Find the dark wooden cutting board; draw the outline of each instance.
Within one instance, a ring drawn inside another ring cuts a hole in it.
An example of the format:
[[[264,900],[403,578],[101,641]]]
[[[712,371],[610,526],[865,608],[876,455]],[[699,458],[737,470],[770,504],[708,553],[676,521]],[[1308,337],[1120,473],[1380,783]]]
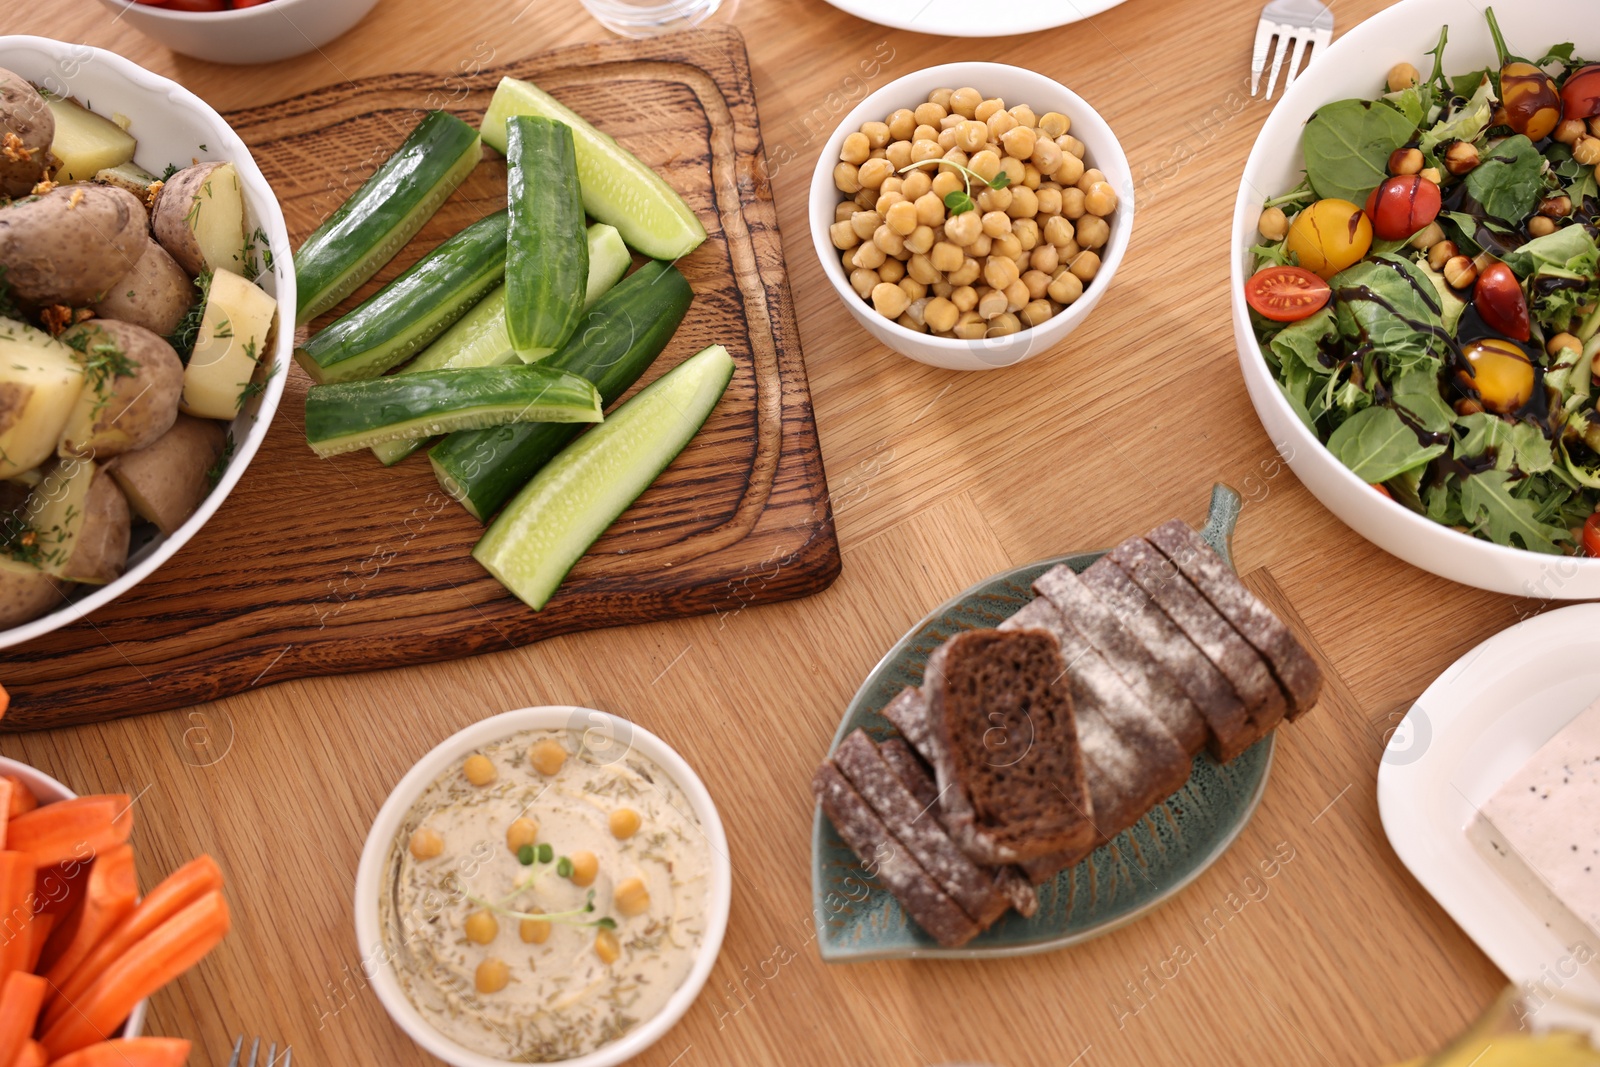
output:
[[[304,444],[302,411],[309,378],[293,367],[275,423],[242,481],[212,520],[173,559],[130,593],[87,619],[0,655],[0,679],[13,696],[7,730],[43,728],[184,706],[295,677],[362,671],[466,656],[528,643],[565,632],[700,614],[804,596],[826,587],[839,572],[840,559],[766,168],[747,54],[740,34],[727,28],[638,42],[612,41],[564,48],[503,67],[387,76],[348,83],[228,116],[278,194],[296,246],[397,147],[426,109],[443,108],[476,125],[502,74],[534,80],[612,135],[666,177],[696,211],[711,236],[679,264],[696,293],[689,315],[645,382],[710,343],[723,343],[738,363],[729,391],[688,449],[591,550],[546,609],[535,613],[505,592],[468,554],[482,527],[439,490],[423,454],[385,471],[366,451],[323,461]],[[486,159],[407,249],[344,306],[352,306],[439,241],[504,204],[504,162],[487,150]]]

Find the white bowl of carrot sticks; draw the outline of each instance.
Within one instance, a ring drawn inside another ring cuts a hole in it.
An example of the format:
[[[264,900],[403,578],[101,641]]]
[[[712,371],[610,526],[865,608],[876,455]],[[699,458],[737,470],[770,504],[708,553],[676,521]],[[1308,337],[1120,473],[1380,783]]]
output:
[[[148,995],[199,961],[226,934],[229,924],[220,870],[209,855],[188,863],[140,898],[129,837],[133,828],[132,798],[121,794],[78,796],[60,782],[25,764],[0,757],[0,1063],[23,1067],[178,1067],[186,1062],[191,1043],[183,1039],[141,1037]]]

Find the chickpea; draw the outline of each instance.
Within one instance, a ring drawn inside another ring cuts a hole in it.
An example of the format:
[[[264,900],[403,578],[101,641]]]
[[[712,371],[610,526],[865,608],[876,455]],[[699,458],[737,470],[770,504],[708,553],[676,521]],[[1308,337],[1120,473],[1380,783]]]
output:
[[[937,238],[934,230],[928,226],[917,224],[910,234],[906,237],[905,248],[911,254],[926,253],[931,249]],[[947,219],[946,229],[950,223]],[[913,222],[915,218],[913,214]]]
[[[1037,194],[1030,188],[1023,186],[1013,190],[1011,204],[1005,209],[1007,214],[1015,219],[1025,219],[1034,217],[1037,213],[1038,205]]]
[[[608,965],[614,963],[620,956],[620,942],[612,930],[602,928],[597,931],[595,946],[595,952],[602,961]]]
[[[1023,161],[1023,177],[1021,181],[1021,185],[1031,190],[1037,190],[1044,180],[1043,176],[1035,165],[1028,161]]]
[[[836,222],[829,227],[830,240],[838,250],[848,250],[854,248],[860,241],[853,228],[849,222]]]
[[[1038,207],[1038,214],[1042,216],[1055,216],[1061,213],[1063,202],[1063,194],[1061,188],[1053,183],[1044,183],[1036,192]]]
[[[1097,249],[1104,246],[1109,238],[1110,228],[1103,218],[1093,215],[1085,215],[1076,221],[1076,242],[1084,249]]]
[[[903,280],[906,274],[905,261],[891,255],[878,270],[881,281],[893,284],[897,284]]]
[[[1448,284],[1457,289],[1463,289],[1473,285],[1476,281],[1478,272],[1471,259],[1463,255],[1458,254],[1444,264],[1442,272]]]
[[[986,234],[980,233],[966,248],[966,254],[981,261],[991,253],[993,239]]]
[[[1451,406],[1456,414],[1464,417],[1475,414],[1480,414],[1485,410],[1482,404],[1472,398],[1460,398]]]
[[[881,282],[872,287],[872,307],[885,318],[898,318],[905,314],[907,305],[906,292],[899,285],[891,285],[887,282]]]
[[[891,140],[889,126],[885,122],[869,121],[862,125],[861,132],[867,139],[870,147],[875,150],[885,148]]]
[[[1048,243],[1042,243],[1031,251],[1029,261],[1031,273],[1035,271],[1044,273],[1047,279],[1054,273],[1060,262],[1060,254],[1055,245]]]
[[[931,99],[929,101],[918,106],[913,113],[914,118],[917,124],[939,127],[942,121],[948,114],[947,108]],[[948,101],[948,95],[944,98]]]
[[[1086,214],[1085,201],[1085,196],[1082,190],[1074,187],[1062,190],[1062,215],[1069,220],[1078,220]]]
[[[1012,225],[1012,232],[1019,244],[1019,252],[1029,252],[1039,245],[1041,238],[1041,231],[1039,222],[1034,218],[1023,218],[1014,221]]]
[[[1539,204],[1537,209],[1539,214],[1553,219],[1566,217],[1573,212],[1573,203],[1569,196],[1561,194],[1543,199]]]
[[[959,248],[969,246],[986,231],[982,219],[976,211],[966,211],[947,219],[944,224],[945,241]]]
[[[963,121],[957,129],[956,143],[958,147],[969,153],[976,152],[982,149],[988,140],[988,129],[986,124],[973,121]]]
[[[1057,138],[1058,145],[1066,155],[1076,158],[1081,162],[1086,151],[1086,147],[1082,141],[1071,135],[1067,134]]]
[[[969,161],[968,167],[980,178],[986,182],[994,178],[1001,168],[1000,158],[998,154],[988,149],[983,149],[974,153]]]
[[[592,851],[579,850],[566,857],[570,872],[566,875],[573,884],[579,887],[588,887],[593,883],[598,873],[598,859]]]
[[[1552,134],[1554,140],[1569,145],[1575,144],[1577,140],[1585,134],[1586,128],[1581,119],[1565,119],[1559,123]]]
[[[1049,244],[1058,248],[1075,241],[1073,223],[1064,217],[1058,215],[1048,219],[1045,224],[1043,232],[1044,238]]]
[[[1033,127],[1038,125],[1038,119],[1031,107],[1026,104],[1018,104],[1009,109],[1009,113],[1021,127]]]
[[[979,297],[976,289],[969,284],[960,286],[953,289],[949,298],[952,304],[957,308],[958,312],[963,313],[974,310],[977,305]]]
[[[1449,240],[1442,240],[1429,247],[1427,259],[1430,268],[1436,271],[1442,271],[1446,263],[1458,254],[1457,246]]]
[[[1437,222],[1431,222],[1408,241],[1409,247],[1420,250],[1425,250],[1446,238],[1443,229]]]
[[[957,147],[948,150],[941,158],[948,163],[965,168],[968,162],[968,154]],[[952,168],[948,169],[941,167],[940,172],[954,175],[959,173]]]
[[[1013,282],[1017,281],[1020,274],[1014,261],[1001,254],[989,258],[983,269],[984,280],[996,290],[1002,290]]]
[[[1029,301],[1041,299],[1047,295],[1049,285],[1052,280],[1051,272],[1047,272],[1036,268],[1032,268],[1023,273],[1020,280],[1027,290]]]
[[[519,924],[519,937],[524,943],[537,944],[544,944],[550,936],[553,928],[551,922],[524,917]]]
[[[1034,130],[1024,125],[1018,125],[1002,134],[1000,140],[1007,154],[1020,160],[1027,160],[1033,155],[1036,143],[1036,136]]]
[[[885,148],[885,158],[894,168],[897,173],[911,164],[911,142],[904,140],[896,140]]]
[[[946,280],[951,284],[957,286],[971,286],[979,277],[982,269],[976,258],[969,256],[964,259],[962,266],[959,269],[948,274]]]
[[[1043,176],[1053,176],[1062,164],[1065,154],[1055,142],[1047,137],[1036,138],[1030,161]]]
[[[875,211],[881,216],[886,216],[888,211],[894,204],[902,202],[906,199],[900,192],[886,192],[881,194],[873,204],[864,209]]]
[[[1540,215],[1536,215],[1528,220],[1527,226],[1529,234],[1534,237],[1548,236],[1558,229],[1557,223],[1553,219]]]
[[[935,296],[946,299],[950,299],[955,288],[945,281],[939,281],[928,286],[929,292]]]
[[[904,236],[913,232],[917,225],[917,213],[914,205],[905,200],[894,204],[881,216],[882,224],[898,235]],[[876,211],[869,213],[874,217],[880,217]],[[874,225],[872,232],[876,233],[878,226]]]
[[[444,846],[443,838],[437,831],[429,827],[419,827],[412,835],[409,842],[409,851],[414,858],[421,861],[429,860],[437,857],[442,853]]]
[[[1071,125],[1070,119],[1066,115],[1056,112],[1049,112],[1039,117],[1038,126],[1045,135],[1053,139],[1061,137],[1069,132]]]
[[[1459,140],[1450,144],[1443,154],[1443,161],[1446,169],[1451,173],[1458,176],[1464,175],[1477,167],[1480,161],[1480,155],[1477,148],[1472,142]]]
[[[911,158],[912,163],[918,163],[941,158],[945,150],[936,140],[928,139],[918,139],[912,143]]]
[[[934,177],[932,182],[931,191],[941,199],[953,192],[963,190],[964,183],[961,177],[955,172],[951,170],[943,170]]]
[[[1598,117],[1591,117],[1588,121],[1588,127],[1591,134],[1600,137],[1600,121],[1596,121]]]
[[[1439,185],[1442,181],[1442,176],[1438,168],[1434,167],[1428,167],[1420,172],[1420,176]]]
[[[1052,176],[1054,180],[1061,184],[1064,194],[1068,189],[1075,188],[1084,173],[1085,168],[1082,160],[1070,155],[1066,155]]]
[[[1403,147],[1392,152],[1389,157],[1387,166],[1390,173],[1394,175],[1411,175],[1418,174],[1423,169],[1425,160],[1421,151],[1414,147]]]
[[[900,324],[926,332],[926,323],[924,312],[927,302],[925,298],[920,297],[910,301],[904,314],[896,321]]]
[[[1004,155],[1001,160],[1001,168],[1007,175],[1010,186],[1014,188],[1023,184],[1026,165],[1023,161],[1009,155]]]
[[[1560,332],[1551,337],[1546,344],[1546,350],[1549,355],[1556,356],[1565,349],[1571,349],[1575,354],[1581,353],[1583,345],[1580,339],[1568,332]]]
[[[975,310],[962,313],[952,332],[960,339],[969,340],[981,339],[987,335],[987,321]]]
[[[629,878],[619,883],[614,890],[613,899],[617,909],[623,916],[631,918],[642,914],[649,909],[650,897],[647,887],[640,878]]]
[[[849,278],[851,286],[861,298],[866,299],[881,280],[875,271],[862,268],[853,268],[850,273]]]
[[[1409,62],[1401,62],[1394,65],[1387,74],[1387,85],[1390,92],[1397,92],[1416,86],[1420,79],[1420,74],[1417,68]]]
[[[552,738],[546,738],[534,743],[529,750],[529,761],[537,772],[547,777],[557,774],[565,763],[567,753],[560,743]]]
[[[894,321],[899,325],[914,332],[920,333],[924,333],[928,332],[925,322],[914,319],[909,311]]]
[[[1013,312],[1020,311],[1030,300],[1030,294],[1026,285],[1019,279],[1006,286],[1002,291],[1007,301],[1007,312]]]
[[[1030,327],[1039,325],[1053,316],[1053,309],[1048,299],[1037,299],[1029,302],[1018,312],[1018,316],[1022,323]]]
[[[949,88],[937,88],[930,93],[928,97],[928,101],[936,104],[948,111],[949,107],[949,102],[953,94],[954,90]]]
[[[862,187],[852,199],[861,210],[873,210],[880,195],[878,191]]]
[[[1004,111],[1005,105],[1002,98],[997,97],[983,100],[975,107],[973,117],[978,120],[987,122],[990,117],[999,112]]]
[[[1117,197],[1111,186],[1107,182],[1095,182],[1085,192],[1085,210],[1091,215],[1103,217],[1111,214],[1115,211],[1117,204]]]
[[[1581,164],[1589,166],[1600,164],[1600,137],[1589,135],[1585,135],[1577,140],[1572,146],[1573,158]]]
[[[885,158],[874,158],[866,161],[858,168],[857,179],[864,189],[875,189],[882,190],[886,182],[893,176],[894,166]]]
[[[479,964],[475,972],[475,987],[479,993],[490,994],[502,991],[509,984],[510,974],[507,964],[497,958],[487,958]]]
[[[1258,219],[1258,230],[1262,237],[1273,242],[1283,240],[1287,234],[1288,228],[1288,219],[1282,209],[1275,206],[1270,206],[1263,209]]]
[[[848,222],[856,209],[855,205],[850,201],[844,201],[835,206],[835,222]]]
[[[872,270],[876,270],[881,267],[887,258],[887,254],[874,242],[867,242],[858,247],[853,253],[855,266]]]
[[[942,225],[945,220],[945,207],[941,198],[930,191],[915,199],[914,203],[917,211],[919,224],[927,225],[931,227]]]
[[[976,109],[983,101],[981,94],[973,87],[963,87],[956,90],[951,94],[948,106],[950,110],[966,119],[974,118]]]
[[[887,118],[886,123],[891,138],[898,141],[909,140],[915,129],[916,123],[913,111],[903,108],[895,111]]]
[[[915,306],[927,297],[928,285],[908,277],[903,277],[896,283],[906,295],[911,304]]]
[[[937,284],[943,274],[932,266],[930,255],[923,253],[918,253],[911,256],[907,265],[907,276],[915,280],[930,285]]]
[[[1003,291],[992,289],[981,290],[976,310],[978,315],[986,320],[990,320],[1006,312],[1008,305],[1007,299]]]
[[[1003,211],[990,211],[983,214],[981,220],[982,232],[993,238],[999,237],[1010,234],[1012,230],[1012,219]]]
[[[468,939],[477,944],[486,945],[492,942],[498,934],[498,922],[493,914],[485,909],[471,913],[465,920],[463,930]]]
[[[524,816],[513,820],[506,830],[506,841],[508,849],[514,853],[518,851],[525,846],[533,845],[537,840],[539,825],[534,819]]]
[[[889,256],[896,257],[904,254],[903,237],[885,224],[880,226],[874,231],[873,242]]]
[[[919,168],[905,176],[902,192],[904,199],[914,202],[922,196],[931,191],[933,179],[926,168]]]
[[[965,257],[961,247],[948,241],[940,241],[934,245],[929,257],[932,268],[942,273],[947,273],[959,270]]]
[[[928,302],[923,311],[925,321],[929,328],[936,332],[949,332],[954,326],[960,315],[957,305],[948,299],[936,297]]]
[[[1003,144],[1004,136],[1018,127],[1016,120],[1007,112],[1001,111],[995,113],[988,118],[987,125],[991,139]]]
[[[991,239],[990,256],[1015,260],[1022,252],[1020,239],[1013,233],[1008,233],[1002,237]]]
[[[1013,190],[1008,186],[1000,188],[987,188],[980,193],[977,199],[977,207],[985,214],[992,212],[1006,212],[1010,206],[1014,196]]]
[[[1021,332],[1022,324],[1018,317],[1008,311],[990,320],[987,336],[1003,336]]]
[[[920,140],[937,141],[941,131],[937,125],[931,124],[918,124],[914,129],[911,140],[915,143]]]
[[[935,139],[937,142],[946,153],[958,147],[958,134],[954,128],[945,128],[940,131]]]
[[[1069,264],[1069,272],[1086,284],[1094,279],[1097,274],[1101,264],[1100,256],[1096,252],[1084,250],[1074,257]]]
[[[839,191],[851,196],[857,195],[862,188],[859,178],[859,168],[851,163],[840,162],[834,167],[833,176],[836,187]]]
[[[1069,271],[1064,271],[1053,279],[1047,291],[1049,298],[1057,303],[1064,305],[1069,305],[1077,300],[1082,295],[1084,287],[1083,282],[1079,277]]]
[[[1086,194],[1095,183],[1106,182],[1104,174],[1096,168],[1087,168],[1080,177],[1075,186]]]
[[[466,759],[463,764],[463,774],[472,785],[479,787],[487,786],[497,779],[497,769],[489,758],[481,754],[474,754]]]
[[[865,133],[853,132],[844,139],[840,152],[841,161],[859,166],[869,158],[872,147]]]

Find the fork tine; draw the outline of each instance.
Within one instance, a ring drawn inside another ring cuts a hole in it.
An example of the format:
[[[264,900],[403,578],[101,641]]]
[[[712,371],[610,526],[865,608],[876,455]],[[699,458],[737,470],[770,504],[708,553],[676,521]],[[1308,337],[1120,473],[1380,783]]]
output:
[[[265,1067],[276,1067],[277,1050],[275,1040],[269,1044],[267,1063]]]
[[[1287,26],[1280,26],[1279,39],[1279,46],[1274,54],[1272,64],[1266,80],[1265,93],[1265,99],[1271,100],[1276,82],[1285,57],[1285,53],[1289,51],[1290,45],[1298,39],[1294,34],[1299,32]]]
[[[1293,42],[1293,48],[1289,62],[1286,76],[1283,87],[1285,94],[1293,83],[1300,68],[1303,56],[1309,51],[1309,46],[1305,37],[1296,37]]]
[[[242,1034],[237,1037],[228,1066],[229,1067],[239,1067],[240,1057],[244,1040],[244,1036]]]
[[[1251,97],[1257,96],[1260,78],[1265,68],[1273,37],[1276,31],[1274,24],[1263,19],[1259,22],[1252,54],[1251,73]]]
[[[291,1067],[292,1063],[292,1045],[285,1048],[283,1061],[281,1067]]]
[[[257,1059],[260,1041],[259,1036],[252,1040],[249,1063],[248,1067],[257,1067]]]

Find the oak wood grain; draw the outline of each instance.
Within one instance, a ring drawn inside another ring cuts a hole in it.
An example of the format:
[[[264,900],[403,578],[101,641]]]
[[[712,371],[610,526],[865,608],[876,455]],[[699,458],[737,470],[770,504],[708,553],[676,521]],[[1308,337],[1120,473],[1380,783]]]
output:
[[[1504,980],[1400,866],[1380,830],[1373,786],[1383,730],[1460,652],[1540,606],[1450,584],[1383,555],[1327,513],[1283,464],[1254,416],[1238,372],[1228,315],[1226,239],[1239,172],[1270,104],[1248,98],[1247,64],[1260,3],[1133,0],[1089,21],[1024,38],[954,40],[888,30],[842,15],[818,0],[732,0],[724,8],[746,37],[843,558],[842,576],[826,591],[791,603],[563,636],[524,648],[378,673],[293,680],[204,705],[102,724],[0,738],[0,753],[29,759],[78,788],[138,792],[142,884],[199,850],[214,850],[228,873],[237,929],[202,968],[153,1001],[152,1030],[196,1039],[195,1065],[223,1065],[235,1032],[261,1033],[295,1045],[297,1063],[431,1065],[386,1017],[362,978],[350,920],[352,876],[367,826],[395,781],[438,739],[488,714],[529,704],[571,702],[623,713],[669,741],[699,770],[724,813],[736,876],[731,926],[709,988],[682,1023],[637,1062],[647,1067],[902,1067],[965,1062],[1024,1067],[1208,1064],[1378,1065],[1437,1048],[1489,1003]],[[932,606],[995,571],[1067,551],[1107,546],[1176,514],[1199,522],[1209,486],[1220,479],[1245,494],[1234,550],[1242,572],[1266,573],[1321,652],[1331,680],[1322,707],[1281,731],[1267,797],[1235,847],[1181,896],[1138,923],[1068,951],[1006,962],[821,965],[811,942],[809,779],[851,695],[882,653]],[[1138,222],[1128,257],[1095,315],[1060,348],[1010,371],[966,375],[924,368],[874,344],[840,309],[809,246],[805,193],[821,142],[846,108],[894,76],[957,59],[1022,63],[1064,81],[1096,106],[1119,134],[1138,178]],[[177,57],[137,36],[86,2],[7,13],[6,28],[107,45],[183,81],[218,106],[234,111],[393,71],[453,71],[483,49],[497,65],[567,42],[604,36],[574,0],[441,5],[425,0],[383,0],[364,24],[319,54],[244,72]],[[1333,9],[1341,33],[1389,0],[1338,0]],[[1267,880],[1258,863],[1284,841],[1296,855]],[[1245,902],[1208,942],[1206,917]],[[1173,968],[1178,943],[1195,959]]]

